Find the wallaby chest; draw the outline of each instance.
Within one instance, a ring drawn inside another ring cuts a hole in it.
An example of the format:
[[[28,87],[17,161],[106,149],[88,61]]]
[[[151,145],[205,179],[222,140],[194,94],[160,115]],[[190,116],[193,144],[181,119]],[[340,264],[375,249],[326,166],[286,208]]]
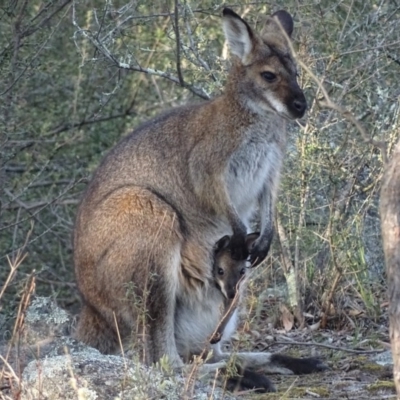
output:
[[[279,138],[277,138],[277,134],[272,134],[260,128],[249,134],[247,138],[232,155],[229,161],[226,173],[227,175],[228,188],[231,199],[241,217],[245,219],[249,218],[254,211],[254,207],[263,191],[267,187],[275,186],[280,173],[285,145],[285,133],[283,129]]]

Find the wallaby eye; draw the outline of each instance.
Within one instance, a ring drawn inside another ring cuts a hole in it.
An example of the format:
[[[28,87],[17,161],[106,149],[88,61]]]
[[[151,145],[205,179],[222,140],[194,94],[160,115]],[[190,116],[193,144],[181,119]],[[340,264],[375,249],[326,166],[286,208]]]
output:
[[[240,275],[244,275],[245,273],[245,268],[242,268],[240,271]]]
[[[218,269],[218,274],[220,275],[224,275],[224,270],[221,268]]]
[[[262,78],[268,82],[272,82],[276,80],[277,76],[273,73],[269,71],[265,71],[261,73]]]

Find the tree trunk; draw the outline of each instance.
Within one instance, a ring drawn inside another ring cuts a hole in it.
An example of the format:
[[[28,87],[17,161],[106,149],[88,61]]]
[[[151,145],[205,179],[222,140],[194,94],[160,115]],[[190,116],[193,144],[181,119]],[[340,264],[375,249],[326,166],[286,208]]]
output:
[[[383,180],[380,203],[381,225],[387,275],[389,303],[390,335],[394,366],[394,380],[397,392],[397,398],[400,399],[400,140],[396,146],[391,159],[386,168]]]

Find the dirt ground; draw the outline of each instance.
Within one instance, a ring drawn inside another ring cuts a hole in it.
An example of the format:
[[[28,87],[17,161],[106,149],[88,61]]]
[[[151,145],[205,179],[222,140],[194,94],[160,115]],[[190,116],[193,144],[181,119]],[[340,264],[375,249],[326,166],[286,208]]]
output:
[[[339,351],[333,358],[330,351],[318,351],[321,356],[331,369],[327,371],[308,375],[293,376],[269,375],[269,377],[276,387],[277,393],[263,394],[261,395],[245,393],[238,394],[247,399],[268,399],[272,400],[297,399],[330,399],[334,400],[345,399],[355,399],[359,400],[370,399],[375,399],[379,400],[396,398],[392,369],[391,365],[384,366],[380,365],[370,358],[370,355],[347,354]],[[308,356],[307,352],[302,351],[296,353]],[[342,359],[335,361],[331,359],[340,357]]]
[[[386,309],[381,315],[378,321],[374,321],[362,315],[349,317],[342,314],[340,318],[332,318],[327,329],[321,329],[317,322],[307,321],[306,328],[301,329],[282,320],[283,314],[278,312],[273,317],[270,305],[265,307],[269,314],[251,312],[243,317],[243,321],[233,341],[233,347],[248,351],[265,351],[285,354],[297,357],[318,357],[328,366],[329,370],[309,375],[291,375],[287,376],[277,375],[269,375],[270,380],[276,385],[277,393],[259,394],[244,392],[235,394],[237,398],[250,399],[286,400],[293,399],[355,399],[359,400],[370,399],[396,399],[391,362],[388,327],[388,319]],[[274,318],[279,320],[275,328],[270,327]]]
[[[275,384],[278,391],[276,394],[259,396],[253,398],[281,399],[315,399],[319,398],[336,400],[341,399],[396,399],[394,384],[392,380],[392,368],[379,365],[365,360],[365,357],[350,356],[333,366],[331,370],[326,372],[309,375],[299,376],[275,376],[271,377]]]
[[[330,370],[309,375],[292,376],[272,375],[268,376],[277,387],[277,393],[259,395],[242,393],[244,398],[259,399],[330,399],[334,400],[345,399],[355,399],[359,400],[370,399],[396,399],[393,377],[388,333],[385,325],[377,326],[370,330],[358,331],[356,336],[353,329],[338,331],[317,331],[312,333],[308,330],[295,330],[288,332],[277,330],[265,332],[257,329],[256,340],[251,330],[245,332],[243,336],[248,338],[248,343],[252,342],[258,350],[280,352],[298,357],[317,357],[323,360]]]

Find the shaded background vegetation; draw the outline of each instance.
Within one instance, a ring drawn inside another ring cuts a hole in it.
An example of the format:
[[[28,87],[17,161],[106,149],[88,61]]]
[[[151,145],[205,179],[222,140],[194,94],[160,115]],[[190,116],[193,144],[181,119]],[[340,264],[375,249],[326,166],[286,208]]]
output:
[[[0,297],[0,331],[4,336],[28,277],[35,275],[37,294],[54,295],[63,307],[76,311],[80,305],[73,275],[71,236],[77,204],[92,172],[106,152],[121,138],[141,122],[167,108],[192,101],[201,101],[222,92],[229,63],[220,23],[222,3],[212,0],[172,1],[156,0],[76,1],[6,0],[0,4],[0,287],[6,290]],[[299,77],[309,103],[307,118],[290,126],[290,141],[280,195],[276,225],[278,233],[271,256],[258,271],[257,290],[264,290],[267,286],[286,289],[285,281],[297,281],[283,301],[294,309],[307,311],[308,323],[319,323],[323,327],[361,326],[367,321],[379,322],[382,317],[385,285],[377,202],[383,155],[379,148],[367,142],[345,114],[324,106],[324,97],[315,79],[323,83],[332,101],[353,114],[365,127],[369,137],[386,143],[388,153],[399,136],[400,2],[396,0],[365,1],[357,0],[286,0],[282,1],[244,1],[226,4],[254,25],[262,26],[264,16],[282,8],[291,12],[295,20],[294,47],[300,59],[314,73],[313,77],[302,68]],[[298,323],[304,323],[302,313],[297,313]],[[14,271],[11,281],[6,280],[13,267]]]

